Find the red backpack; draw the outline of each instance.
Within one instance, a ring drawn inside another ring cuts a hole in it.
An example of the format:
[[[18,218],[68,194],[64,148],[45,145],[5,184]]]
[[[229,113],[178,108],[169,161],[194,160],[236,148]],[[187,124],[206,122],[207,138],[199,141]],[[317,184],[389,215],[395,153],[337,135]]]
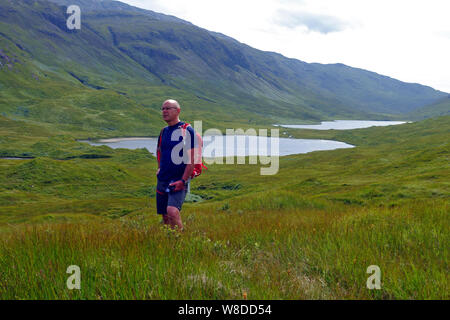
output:
[[[194,169],[192,174],[190,178],[192,179],[199,176],[202,173],[203,169],[207,170],[207,167],[203,164],[202,159],[202,153],[203,141],[201,135],[197,132],[196,131],[196,135],[198,143],[198,147],[194,149]],[[161,155],[161,146],[162,134],[165,128],[163,128],[160,133],[158,141],[157,150],[157,159],[158,163],[160,163]],[[188,126],[190,126],[190,123],[186,123],[180,127],[182,130],[183,141],[186,135],[186,131]]]

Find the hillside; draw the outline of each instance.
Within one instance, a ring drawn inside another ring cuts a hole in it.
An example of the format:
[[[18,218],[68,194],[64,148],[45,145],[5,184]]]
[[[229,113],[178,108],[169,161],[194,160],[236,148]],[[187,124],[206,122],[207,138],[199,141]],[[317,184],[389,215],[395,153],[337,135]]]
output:
[[[131,56],[139,55],[138,63],[152,66],[152,70],[160,71],[162,75],[190,77],[197,75],[196,83],[203,80],[203,85],[210,86],[208,80],[216,81],[230,80],[234,85],[232,92],[243,88],[247,92],[252,92],[265,98],[269,98],[267,90],[288,99],[308,98],[310,94],[312,99],[334,99],[332,107],[337,109],[346,107],[372,113],[402,113],[423,105],[425,100],[432,101],[435,97],[432,90],[416,84],[407,84],[375,73],[338,64],[333,65],[309,64],[298,60],[286,58],[279,54],[257,50],[224,35],[199,28],[180,19],[146,10],[138,9],[116,1],[83,1],[78,4],[92,14],[92,23],[96,19],[97,31],[103,25],[112,25],[110,31],[116,42],[117,47]],[[133,21],[134,17],[122,17],[130,23],[118,24],[114,22],[115,16],[97,13],[100,11],[117,10],[118,6],[122,12],[136,12],[153,17],[158,23],[139,25],[145,28],[135,28],[130,32],[129,26],[135,27]],[[59,4],[66,5],[72,4],[71,0],[50,0]],[[129,37],[130,33],[135,33],[135,37]],[[166,70],[170,65],[171,71]],[[218,95],[224,94],[219,90]],[[177,82],[181,79],[172,79]]]
[[[435,117],[445,116],[450,114],[450,96],[448,96],[442,99],[441,99],[436,102],[426,106],[417,109],[407,115],[408,119],[420,120],[428,118]]]
[[[312,121],[337,118],[388,118],[434,102],[446,94],[424,86],[404,83],[375,73],[342,65],[309,64],[274,53],[259,51],[228,37],[199,28],[183,20],[111,1],[56,1],[60,4],[79,4],[83,8],[82,29],[78,31],[67,31],[65,7],[45,1],[20,0],[14,1],[0,0],[0,114],[6,117],[51,124],[57,130],[76,131],[85,136],[156,135],[160,124],[158,108],[165,97],[174,97],[183,102],[185,119],[193,121],[200,113],[206,127],[216,127],[218,118],[222,125],[233,124],[244,126],[267,125],[281,121]]]

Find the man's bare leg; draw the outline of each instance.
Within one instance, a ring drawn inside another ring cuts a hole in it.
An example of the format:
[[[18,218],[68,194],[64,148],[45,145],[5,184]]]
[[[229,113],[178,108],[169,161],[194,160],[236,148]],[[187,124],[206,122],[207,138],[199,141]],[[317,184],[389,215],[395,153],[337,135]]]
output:
[[[179,231],[183,231],[183,225],[181,219],[180,211],[176,207],[168,206],[167,209],[167,215],[166,219],[168,220],[168,224],[174,229],[177,226]]]
[[[166,225],[170,224],[169,217],[166,213],[165,215],[162,215],[163,219],[163,223]]]

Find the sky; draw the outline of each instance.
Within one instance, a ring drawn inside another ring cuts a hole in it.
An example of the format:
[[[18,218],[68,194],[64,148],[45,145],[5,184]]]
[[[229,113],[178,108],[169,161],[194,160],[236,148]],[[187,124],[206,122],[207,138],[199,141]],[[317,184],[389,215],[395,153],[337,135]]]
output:
[[[289,58],[294,58],[311,63],[341,63],[354,67],[368,70],[406,82],[419,83],[450,93],[450,0],[444,0],[242,0],[119,0],[134,6],[176,16],[208,30],[222,33],[260,50],[278,52]]]

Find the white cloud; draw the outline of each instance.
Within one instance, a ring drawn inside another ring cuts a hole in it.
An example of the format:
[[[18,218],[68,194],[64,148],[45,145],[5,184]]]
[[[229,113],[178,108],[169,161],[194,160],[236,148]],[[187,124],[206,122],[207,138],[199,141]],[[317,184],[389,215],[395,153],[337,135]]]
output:
[[[278,52],[286,56],[308,62],[331,63],[341,63],[369,70],[408,82],[415,82],[430,86],[443,91],[450,92],[450,40],[450,24],[447,19],[450,5],[448,0],[317,0],[229,0],[225,1],[211,0],[121,0],[132,5],[176,16],[208,30],[220,32],[261,50]]]
[[[274,16],[273,23],[292,29],[294,29],[300,26],[306,27],[307,30],[314,31],[325,34],[342,31],[351,25],[335,17],[326,15],[316,14],[306,12],[302,11],[294,11],[283,9],[279,9]]]

